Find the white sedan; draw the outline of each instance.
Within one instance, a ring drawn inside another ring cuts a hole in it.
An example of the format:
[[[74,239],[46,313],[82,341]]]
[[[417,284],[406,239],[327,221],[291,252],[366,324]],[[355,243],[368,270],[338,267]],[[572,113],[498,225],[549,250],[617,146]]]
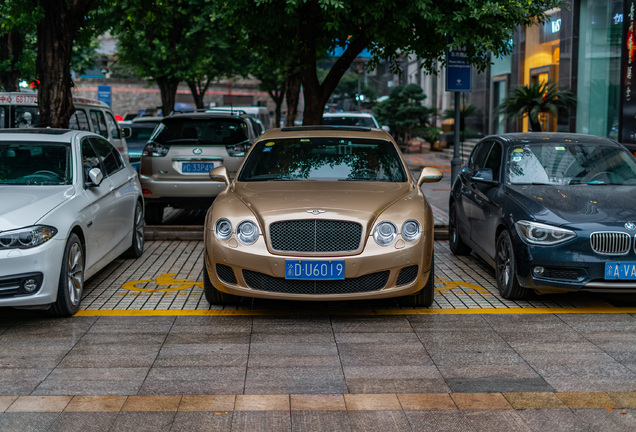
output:
[[[88,132],[59,129],[0,130],[0,307],[49,309],[52,314],[59,316],[70,316],[79,310],[85,280],[93,275],[120,255],[130,258],[142,256],[144,245],[143,196],[136,172],[115,147],[101,136]]]

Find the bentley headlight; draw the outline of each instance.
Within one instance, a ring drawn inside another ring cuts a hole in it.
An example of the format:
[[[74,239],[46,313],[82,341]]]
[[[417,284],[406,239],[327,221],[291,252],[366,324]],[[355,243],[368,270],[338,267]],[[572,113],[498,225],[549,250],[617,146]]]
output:
[[[415,240],[420,237],[421,230],[419,222],[415,220],[407,220],[402,226],[402,236],[405,240],[410,242]]]
[[[377,244],[381,246],[387,246],[391,244],[395,240],[397,236],[397,228],[393,223],[384,221],[377,225],[374,231],[373,236]]]
[[[257,226],[254,222],[250,221],[242,221],[237,227],[236,233],[238,238],[240,242],[246,245],[250,245],[256,242],[259,235],[259,231]]]
[[[232,223],[227,219],[223,218],[216,221],[214,228],[215,236],[220,240],[225,240],[229,239],[232,233]]]
[[[515,223],[517,231],[522,239],[527,243],[541,245],[553,245],[565,242],[576,237],[576,235],[573,231],[566,229],[549,225],[536,222],[522,220]]]
[[[58,231],[54,227],[42,225],[38,225],[9,231],[0,232],[0,249],[26,249],[38,246],[44,243],[56,235]]]

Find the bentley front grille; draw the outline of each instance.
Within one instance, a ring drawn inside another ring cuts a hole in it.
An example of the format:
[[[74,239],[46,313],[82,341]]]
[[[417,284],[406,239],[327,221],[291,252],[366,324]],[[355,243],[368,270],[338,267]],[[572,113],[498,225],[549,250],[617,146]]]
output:
[[[629,234],[622,232],[596,232],[591,234],[590,239],[591,248],[594,252],[605,255],[623,255],[628,253],[632,244],[632,238]]]
[[[388,270],[370,274],[359,277],[340,280],[290,280],[282,278],[278,278],[258,272],[247,270],[243,270],[243,275],[248,286],[253,289],[263,291],[293,294],[345,294],[367,292],[381,290],[387,283],[390,272]]]
[[[355,222],[332,220],[293,220],[271,223],[270,228],[270,238],[273,249],[278,251],[295,252],[350,252],[359,249],[362,238],[362,225]]]

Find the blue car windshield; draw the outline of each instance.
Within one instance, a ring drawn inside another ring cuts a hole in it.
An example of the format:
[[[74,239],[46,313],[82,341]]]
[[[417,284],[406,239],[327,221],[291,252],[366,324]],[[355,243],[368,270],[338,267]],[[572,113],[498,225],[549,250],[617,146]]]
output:
[[[361,181],[406,182],[408,178],[403,164],[395,147],[391,142],[382,140],[329,138],[299,138],[270,141],[265,140],[258,142],[248,156],[238,178],[239,181],[275,181],[298,180],[329,181]]]
[[[71,184],[70,145],[61,143],[46,143],[2,142],[0,146],[0,184],[23,185],[58,185]]]
[[[508,153],[507,162],[506,179],[509,184],[528,184],[573,185],[583,184],[598,185],[636,185],[636,163],[631,155],[624,149],[616,145],[569,143],[552,143],[528,144],[511,148]]]

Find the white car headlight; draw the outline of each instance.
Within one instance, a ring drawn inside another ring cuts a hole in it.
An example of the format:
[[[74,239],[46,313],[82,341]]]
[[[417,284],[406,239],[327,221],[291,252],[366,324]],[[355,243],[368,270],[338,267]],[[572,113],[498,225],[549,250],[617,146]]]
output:
[[[225,240],[229,239],[232,233],[232,224],[228,219],[222,218],[215,223],[214,230],[216,237],[220,240]]]
[[[396,239],[397,235],[397,229],[395,225],[390,222],[384,221],[377,225],[374,231],[373,235],[374,239],[378,245],[383,246],[387,246],[391,244]]]
[[[536,222],[522,220],[515,223],[517,231],[522,239],[527,243],[541,245],[555,245],[572,239],[576,237],[576,235],[573,231],[566,229],[549,225]]]
[[[0,249],[26,249],[38,246],[44,243],[57,234],[57,229],[51,226],[39,225],[8,231],[0,232]]]
[[[402,237],[407,241],[413,241],[420,237],[421,230],[420,223],[415,220],[407,220],[402,226]]]
[[[250,245],[256,242],[259,236],[259,230],[257,226],[254,222],[250,221],[242,221],[237,227],[236,233],[238,238],[240,242],[246,245]]]

